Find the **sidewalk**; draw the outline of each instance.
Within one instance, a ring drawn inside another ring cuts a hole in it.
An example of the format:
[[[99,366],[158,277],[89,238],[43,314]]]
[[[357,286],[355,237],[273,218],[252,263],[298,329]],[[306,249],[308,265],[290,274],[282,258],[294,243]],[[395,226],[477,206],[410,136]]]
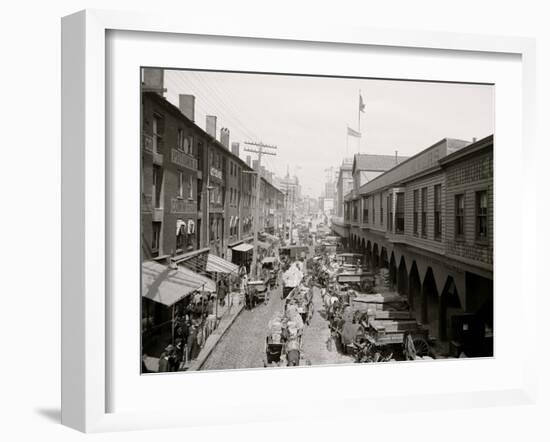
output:
[[[227,303],[223,312],[218,311],[219,322],[217,328],[210,334],[200,351],[196,359],[192,360],[185,370],[186,371],[196,371],[200,370],[220,340],[230,327],[242,311],[244,308],[244,298],[240,304],[239,303],[241,300],[239,292],[234,292],[229,295],[232,299],[232,305],[230,311]]]
[[[201,349],[196,359],[192,360],[188,363],[183,371],[196,371],[200,370],[220,340],[227,331],[244,308],[244,298],[240,305],[239,302],[241,301],[239,292],[232,292],[228,297],[228,302],[225,307],[218,306],[218,325],[209,336]],[[147,356],[145,360],[145,364],[148,369],[153,372],[158,372],[159,358]],[[231,296],[232,304],[229,310],[229,297]]]

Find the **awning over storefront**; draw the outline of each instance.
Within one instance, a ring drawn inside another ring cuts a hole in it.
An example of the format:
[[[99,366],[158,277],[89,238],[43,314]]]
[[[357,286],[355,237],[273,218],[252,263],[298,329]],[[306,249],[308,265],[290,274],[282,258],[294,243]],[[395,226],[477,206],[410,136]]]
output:
[[[253,249],[253,245],[246,243],[242,243],[238,245],[234,247],[233,246],[233,251],[243,252],[247,252],[252,250]]]
[[[167,306],[171,306],[188,295],[198,290],[215,291],[215,283],[211,280],[188,269],[183,267],[176,269],[158,263],[153,261],[147,261],[142,264],[142,296]]]
[[[178,272],[184,273],[188,278],[195,278],[197,282],[201,284],[201,290],[211,292],[213,293],[216,292],[216,285],[214,281],[208,277],[195,272],[187,267],[185,267],[185,262],[184,265],[178,266]]]
[[[206,268],[207,272],[228,273],[238,273],[238,266],[224,259],[210,253],[208,257]]]

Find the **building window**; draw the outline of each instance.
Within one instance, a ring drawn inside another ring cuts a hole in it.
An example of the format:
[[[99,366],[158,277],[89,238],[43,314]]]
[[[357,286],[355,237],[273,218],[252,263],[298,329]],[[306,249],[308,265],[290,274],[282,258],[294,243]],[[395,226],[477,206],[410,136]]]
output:
[[[476,194],[476,238],[481,241],[486,241],[488,238],[488,196],[487,191],[477,191]]]
[[[441,207],[441,185],[435,185],[434,188],[434,238],[440,241],[441,237],[442,231]]]
[[[383,225],[383,195],[381,192],[380,197],[380,224]]]
[[[455,196],[455,236],[459,238],[464,236],[464,194],[459,194]]]
[[[188,175],[188,199],[191,200],[193,199],[193,177],[190,175]]]
[[[185,225],[186,224],[181,221],[183,220],[178,220],[177,222],[180,227],[179,227],[176,238],[176,249],[179,250],[183,250],[187,245],[187,229]]]
[[[160,116],[154,114],[153,119],[153,151],[156,153],[162,153],[162,120]]]
[[[160,245],[160,239],[161,223],[159,222],[153,222],[152,225],[152,239],[151,246],[153,253],[158,253]]]
[[[368,198],[364,198],[363,201],[363,220],[362,218],[363,223],[367,223],[368,225],[369,219],[369,208],[368,204],[369,204]]]
[[[183,150],[184,142],[184,133],[183,129],[179,128],[178,130],[177,139],[177,147],[179,150]]]
[[[179,198],[183,198],[184,196],[184,173],[180,171],[178,173],[178,196]]]
[[[376,222],[375,204],[375,199],[373,195],[372,202],[372,211],[373,219],[372,217],[373,223],[374,225]]]
[[[427,236],[427,188],[425,187],[421,189],[421,202],[422,208],[421,217],[422,215],[421,223],[422,237],[426,238]]]
[[[192,154],[192,146],[193,138],[190,136],[186,136],[188,137],[184,137],[183,142],[183,151],[188,154]]]
[[[387,226],[388,231],[391,232],[393,231],[393,195],[391,192],[387,197],[387,211],[388,215]]]
[[[162,179],[162,172],[160,167],[156,165],[153,165],[153,186],[154,204],[154,208],[161,208],[161,199]]]
[[[418,234],[418,210],[419,206],[418,203],[419,197],[419,193],[418,189],[417,189],[413,191],[413,233],[416,237]]]
[[[400,192],[396,194],[396,208],[395,217],[396,215],[395,223],[395,227],[396,233],[400,234],[404,233],[405,218],[404,207],[404,192]]]

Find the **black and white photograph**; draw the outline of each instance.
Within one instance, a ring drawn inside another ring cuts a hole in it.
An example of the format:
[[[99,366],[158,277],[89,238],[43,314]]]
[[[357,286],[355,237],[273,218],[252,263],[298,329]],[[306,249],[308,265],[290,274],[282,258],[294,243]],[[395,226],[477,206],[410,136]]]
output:
[[[493,357],[493,214],[494,84],[450,82],[409,79],[362,78],[142,67],[140,78],[141,181],[139,190],[141,205],[141,374],[154,373],[276,368]]]

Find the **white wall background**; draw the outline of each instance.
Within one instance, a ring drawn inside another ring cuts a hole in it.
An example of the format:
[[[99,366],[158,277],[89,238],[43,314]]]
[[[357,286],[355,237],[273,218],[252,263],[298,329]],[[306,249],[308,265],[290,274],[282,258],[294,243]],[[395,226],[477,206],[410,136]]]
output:
[[[60,387],[60,17],[83,8],[111,8],[133,10],[159,10],[181,15],[183,23],[199,13],[230,17],[244,14],[257,22],[282,20],[338,22],[377,27],[508,35],[532,36],[538,38],[538,120],[540,160],[533,172],[539,176],[539,256],[532,259],[541,272],[545,261],[542,241],[547,241],[546,216],[545,189],[549,148],[542,135],[549,120],[550,43],[549,16],[543,1],[501,2],[492,0],[451,2],[422,0],[364,1],[339,0],[326,7],[319,2],[277,0],[272,2],[237,0],[211,0],[207,2],[122,0],[61,0],[53,2],[23,0],[4,4],[0,15],[1,51],[0,84],[3,88],[0,110],[2,166],[0,173],[2,195],[1,252],[0,355],[0,433],[2,440],[82,440],[85,436],[59,425]],[[94,440],[150,440],[156,438],[210,440],[283,440],[291,436],[293,440],[397,439],[420,440],[548,440],[549,390],[548,331],[542,325],[549,302],[543,298],[538,309],[541,334],[540,386],[541,396],[538,406],[447,411],[390,416],[386,415],[365,417],[363,422],[299,422],[280,425],[254,425],[243,427],[196,429],[95,435]]]

